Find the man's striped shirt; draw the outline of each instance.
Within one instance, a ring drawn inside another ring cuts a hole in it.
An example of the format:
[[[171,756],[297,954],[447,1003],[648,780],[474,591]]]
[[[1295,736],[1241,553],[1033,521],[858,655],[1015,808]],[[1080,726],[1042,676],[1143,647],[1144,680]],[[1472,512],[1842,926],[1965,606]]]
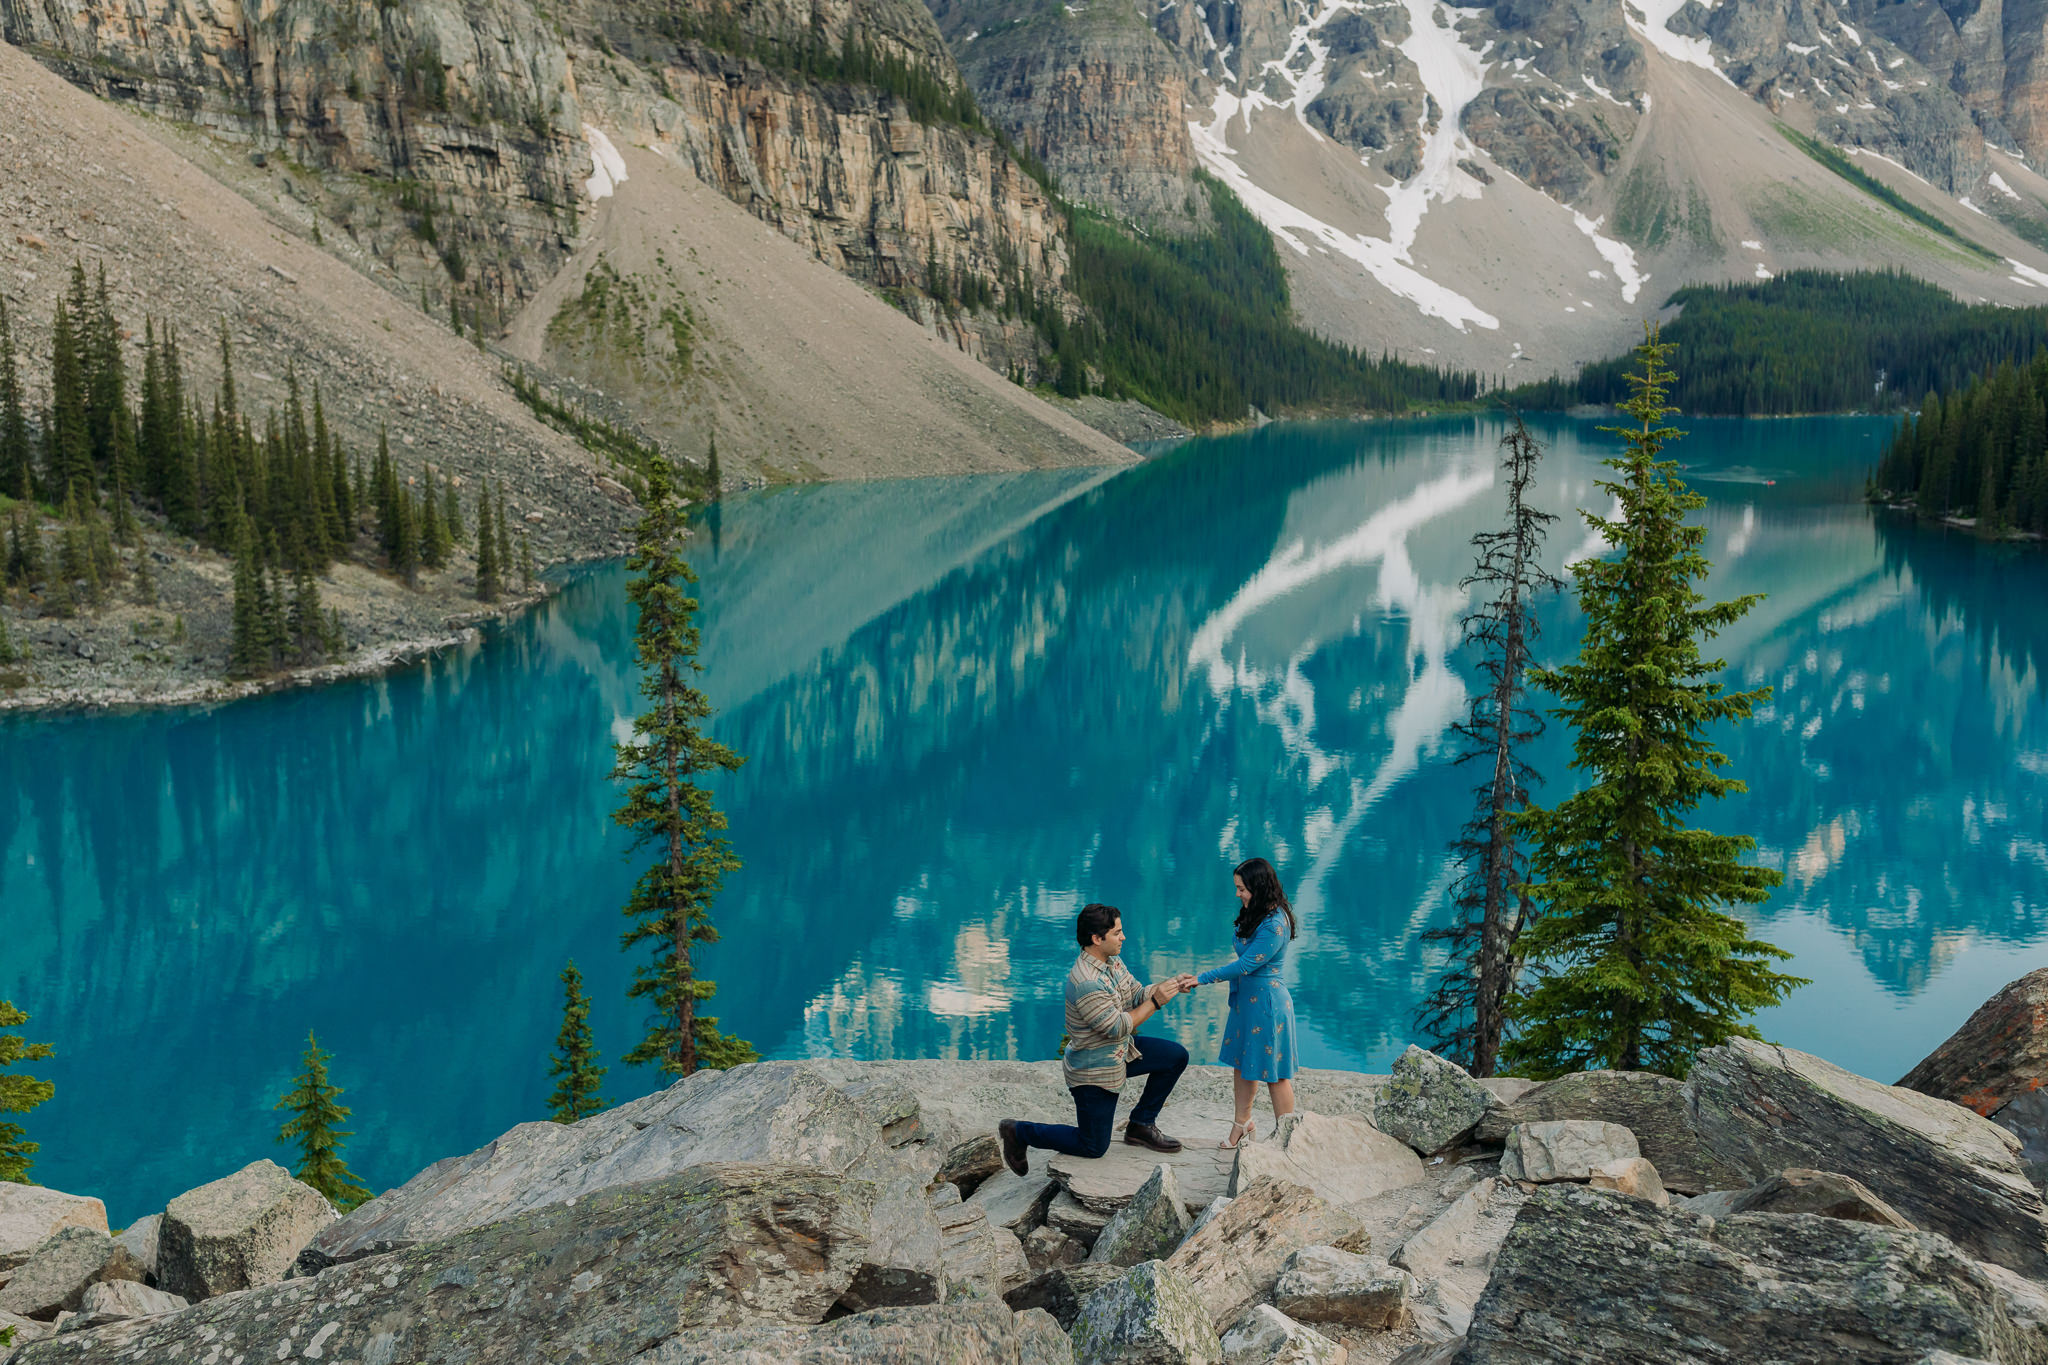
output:
[[[1068,1087],[1094,1086],[1118,1092],[1126,1078],[1126,1062],[1138,1056],[1129,1011],[1142,1001],[1145,989],[1123,965],[1120,956],[1101,961],[1083,949],[1065,981],[1065,1026],[1069,1043],[1063,1059],[1064,1080]]]

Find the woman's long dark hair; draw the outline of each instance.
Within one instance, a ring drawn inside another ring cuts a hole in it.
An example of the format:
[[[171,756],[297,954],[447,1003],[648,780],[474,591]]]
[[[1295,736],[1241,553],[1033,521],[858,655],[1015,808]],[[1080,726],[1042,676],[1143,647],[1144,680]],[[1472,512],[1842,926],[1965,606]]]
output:
[[[1249,903],[1242,907],[1235,921],[1235,935],[1241,939],[1250,939],[1267,916],[1276,908],[1286,913],[1290,940],[1297,935],[1297,922],[1290,903],[1272,866],[1264,858],[1254,857],[1238,865],[1233,874],[1242,879],[1250,897]]]

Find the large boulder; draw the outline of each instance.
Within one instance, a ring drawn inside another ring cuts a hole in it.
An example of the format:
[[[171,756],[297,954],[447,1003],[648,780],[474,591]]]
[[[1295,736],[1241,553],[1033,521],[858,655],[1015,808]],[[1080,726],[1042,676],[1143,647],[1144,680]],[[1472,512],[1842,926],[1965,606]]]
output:
[[[1423,1280],[1435,1279],[1454,1263],[1483,1260],[1495,1248],[1485,1233],[1485,1209],[1497,1182],[1483,1178],[1465,1191],[1428,1224],[1407,1238],[1389,1261]]]
[[[1687,1201],[1691,1211],[1719,1218],[1739,1213],[1804,1213],[1849,1221],[1865,1222],[1909,1230],[1914,1225],[1858,1181],[1834,1172],[1792,1169],[1773,1175],[1746,1190],[1710,1192]]]
[[[1399,1327],[1415,1285],[1410,1275],[1381,1259],[1326,1246],[1311,1246],[1295,1252],[1286,1261],[1272,1291],[1274,1308],[1297,1321],[1376,1331]]]
[[[755,1324],[681,1332],[649,1352],[631,1357],[636,1365],[845,1365],[1072,1365],[1073,1357],[1065,1335],[1044,1313],[1013,1313],[999,1304],[969,1303],[942,1307],[914,1307],[879,1310],[808,1327]]]
[[[43,1187],[0,1181],[0,1273],[20,1265],[53,1234],[66,1227],[83,1227],[107,1233],[109,1229],[103,1201],[93,1197],[72,1195]]]
[[[1203,1302],[1193,1285],[1171,1266],[1155,1261],[1128,1268],[1118,1278],[1087,1296],[1069,1334],[1076,1365],[1215,1365],[1222,1360],[1221,1344]]]
[[[1669,1195],[1653,1163],[1639,1156],[1613,1159],[1593,1168],[1588,1183],[1593,1186],[1648,1200],[1661,1206],[1669,1203]]]
[[[182,1311],[54,1337],[30,1346],[14,1365],[62,1362],[320,1359],[444,1365],[533,1359],[543,1341],[551,1359],[602,1361],[631,1359],[692,1328],[818,1322],[841,1299],[863,1259],[877,1186],[808,1167],[716,1164],[544,1208],[447,1239],[196,1304]]]
[[[1596,1168],[1610,1162],[1642,1155],[1632,1131],[1619,1125],[1600,1121],[1562,1120],[1519,1124],[1509,1131],[1499,1168],[1504,1177],[1540,1183],[1589,1180]]]
[[[869,1242],[861,1264],[841,1301],[840,1307],[855,1313],[883,1308],[943,1303],[948,1295],[944,1235],[933,1205],[921,1186],[907,1180],[891,1184],[877,1201],[869,1220]],[[940,1187],[953,1194],[957,1205],[956,1188],[948,1184]]]
[[[1746,1173],[1746,1185],[1788,1168],[1833,1170],[1859,1181],[1917,1227],[1944,1234],[1976,1258],[1997,1263],[2035,1278],[2048,1278],[2048,1227],[2041,1194],[2022,1173],[2012,1135],[1963,1107],[1912,1091],[1872,1082],[1805,1053],[1741,1038],[1701,1053],[1684,1087],[1694,1127],[1727,1164]]]
[[[260,1160],[233,1174],[175,1197],[167,1207],[159,1232],[157,1287],[194,1301],[281,1280],[316,1233],[334,1224],[337,1215],[324,1197],[270,1160]]]
[[[0,1292],[0,1311],[36,1319],[50,1319],[60,1312],[76,1311],[88,1287],[107,1280],[142,1280],[144,1270],[121,1246],[101,1230],[70,1225],[51,1236],[15,1270]]]
[[[2044,1358],[2021,1340],[1996,1286],[1972,1260],[1942,1236],[1811,1216],[1745,1214],[1719,1220],[1588,1187],[1561,1185],[1541,1189],[1520,1212],[1454,1359],[1462,1365],[1571,1361],[1581,1365],[1693,1365],[1701,1360],[1754,1361],[1763,1342],[1774,1365],[1839,1365],[1844,1361],[1914,1363],[1935,1349],[2015,1365]]]
[[[64,1322],[61,1331],[68,1332],[85,1330],[114,1321],[173,1312],[188,1306],[186,1299],[150,1288],[138,1282],[125,1280],[96,1283],[86,1290],[75,1313]]]
[[[1040,1308],[1051,1315],[1063,1330],[1069,1329],[1078,1316],[1082,1302],[1091,1293],[1107,1284],[1121,1280],[1127,1268],[1103,1263],[1084,1263],[1049,1268],[1004,1294],[1004,1302],[1017,1312]]]
[[[1641,1155],[1655,1164],[1666,1189],[1687,1194],[1745,1185],[1752,1179],[1718,1159],[1693,1128],[1682,1083],[1670,1077],[1643,1072],[1593,1071],[1567,1075],[1531,1088],[1500,1107],[1490,1110],[1481,1120],[1474,1137],[1484,1143],[1502,1143],[1514,1125],[1568,1119],[1602,1121],[1628,1128],[1635,1135]]]
[[[1328,1203],[1303,1186],[1262,1179],[1237,1195],[1209,1222],[1187,1238],[1166,1263],[1186,1279],[1207,1309],[1211,1324],[1218,1332],[1233,1323],[1250,1304],[1267,1298],[1290,1256],[1302,1246],[1323,1245],[1351,1251],[1364,1251],[1369,1241],[1358,1218]]]
[[[1389,1079],[1376,1098],[1372,1122],[1380,1130],[1425,1155],[1437,1153],[1473,1131],[1488,1110],[1500,1104],[1486,1088],[1455,1063],[1412,1044],[1395,1062]]]
[[[1283,1120],[1274,1141],[1244,1143],[1237,1149],[1227,1193],[1235,1195],[1262,1178],[1303,1186],[1333,1204],[1354,1204],[1391,1190],[1418,1183],[1424,1178],[1424,1164],[1410,1147],[1361,1119],[1302,1112]]]
[[[1093,1246],[1088,1260],[1125,1267],[1170,1256],[1187,1234],[1190,1221],[1181,1199],[1172,1167],[1162,1162],[1131,1201],[1113,1215]]]
[[[1343,1345],[1294,1320],[1272,1305],[1258,1304],[1222,1335],[1220,1344],[1226,1361],[1234,1365],[1347,1365],[1348,1353]]]
[[[2048,968],[2040,968],[2014,981],[1990,998],[1953,1034],[1897,1082],[1899,1086],[1967,1107],[1989,1118],[2020,1097],[2042,1090],[2048,1082]]]
[[[300,1274],[331,1264],[440,1238],[606,1189],[672,1175],[693,1166],[722,1162],[797,1163],[888,1184],[905,1166],[899,1151],[918,1131],[901,1119],[906,1085],[873,1085],[888,1074],[865,1068],[837,1078],[811,1062],[762,1062],[720,1071],[702,1070],[661,1091],[573,1124],[538,1122],[519,1125],[475,1153],[443,1160],[321,1230],[299,1262]]]

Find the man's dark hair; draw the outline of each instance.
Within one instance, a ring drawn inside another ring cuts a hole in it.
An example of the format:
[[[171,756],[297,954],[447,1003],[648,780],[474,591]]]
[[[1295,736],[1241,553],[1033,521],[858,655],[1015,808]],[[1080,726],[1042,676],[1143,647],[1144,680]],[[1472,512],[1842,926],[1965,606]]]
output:
[[[1084,906],[1077,917],[1076,929],[1077,939],[1082,948],[1092,947],[1094,939],[1107,933],[1120,921],[1120,910],[1114,906],[1098,903],[1091,903]]]

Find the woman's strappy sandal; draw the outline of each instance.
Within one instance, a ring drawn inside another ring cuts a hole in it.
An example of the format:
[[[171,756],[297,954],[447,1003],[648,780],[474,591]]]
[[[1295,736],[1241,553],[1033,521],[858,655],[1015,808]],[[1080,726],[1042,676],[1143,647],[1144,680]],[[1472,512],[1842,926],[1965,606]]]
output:
[[[1230,1135],[1218,1144],[1218,1149],[1229,1150],[1235,1149],[1245,1142],[1256,1140],[1255,1121],[1233,1122]]]

